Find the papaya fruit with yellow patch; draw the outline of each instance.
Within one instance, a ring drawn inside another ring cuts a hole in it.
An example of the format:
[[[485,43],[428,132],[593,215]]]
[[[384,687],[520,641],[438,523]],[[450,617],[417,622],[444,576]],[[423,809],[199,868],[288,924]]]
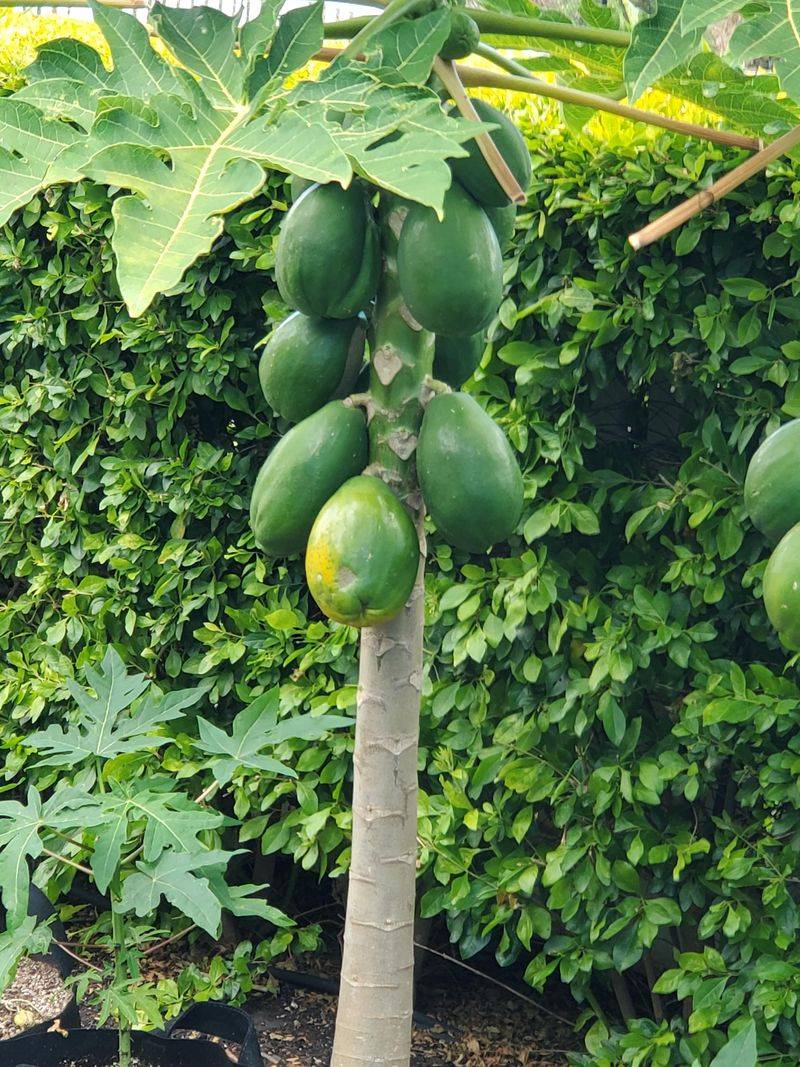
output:
[[[410,515],[393,491],[378,477],[363,475],[349,479],[327,502],[317,516],[309,537],[306,553],[306,573],[309,589],[320,609],[331,619],[356,627],[380,625],[393,617],[403,608],[413,590],[419,563],[418,536]]]

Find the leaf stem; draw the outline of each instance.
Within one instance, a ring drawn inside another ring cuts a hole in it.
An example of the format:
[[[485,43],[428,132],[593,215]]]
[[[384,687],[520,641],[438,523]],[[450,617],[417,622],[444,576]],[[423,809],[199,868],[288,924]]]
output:
[[[500,68],[511,74],[528,78],[531,77],[531,72],[525,67],[512,58],[505,55],[497,49],[489,45],[479,43],[474,53],[489,60]]]
[[[627,32],[596,27],[578,26],[572,24],[493,11],[486,11],[469,9],[469,15],[477,24],[482,33],[562,40],[627,48],[632,37]]]
[[[43,847],[42,851],[44,855],[61,862],[86,875],[93,878],[93,873],[91,869],[69,858]]]
[[[626,48],[630,41],[630,35],[622,31],[582,26],[547,20],[486,11],[470,8],[468,12],[483,32],[497,36],[518,36],[570,41]],[[361,16],[353,18],[324,23],[325,38],[331,40],[352,38],[371,20],[372,16]]]
[[[88,969],[92,969],[102,974],[102,969],[91,961],[75,953],[66,943],[58,941],[54,939],[54,943],[65,953]]]
[[[377,34],[405,16],[411,13],[426,0],[391,0],[380,14],[367,20],[340,55],[344,59],[356,56],[365,43]]]
[[[460,66],[459,71],[464,85],[475,87],[488,87],[538,95],[563,102],[613,114],[626,119],[666,129],[679,134],[729,146],[741,147],[755,152],[762,147],[762,142],[758,139],[674,119],[627,105],[598,94],[552,84],[530,76],[525,77],[464,66]]]
[[[111,903],[112,937],[114,944],[114,983],[120,991],[128,988],[133,976],[128,972],[124,916],[116,909],[121,890],[119,874],[117,874],[111,887]],[[118,1017],[119,1035],[118,1045],[119,1057],[119,1067],[131,1067],[132,1057],[131,1026],[120,1012]]]
[[[456,69],[464,86],[496,88],[541,96],[615,115],[633,121],[664,129],[686,136],[756,152],[763,148],[763,142],[759,139],[696,124],[683,122],[624,104],[602,95],[556,85],[531,77],[525,77],[460,65]],[[318,61],[331,63],[342,51],[332,48],[323,48],[313,57]]]
[[[168,938],[158,942],[154,945],[149,947],[140,954],[144,957],[153,955],[174,943],[182,939],[198,927],[192,922],[189,926]]]
[[[632,247],[637,250],[661,238],[681,226],[708,207],[717,202],[779,157],[800,143],[800,124],[768,145],[706,189],[694,195],[635,233],[629,236],[628,240]]]

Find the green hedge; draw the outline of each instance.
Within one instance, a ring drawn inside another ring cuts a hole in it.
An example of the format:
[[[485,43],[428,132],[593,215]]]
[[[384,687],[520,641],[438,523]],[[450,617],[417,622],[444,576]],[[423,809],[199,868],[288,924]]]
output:
[[[522,963],[533,987],[560,980],[611,1022],[610,974],[625,1012],[638,1017],[627,1036],[608,1036],[603,1021],[589,1031],[587,1064],[704,1064],[751,1015],[757,1020],[763,1046],[795,1063],[800,1055],[797,873],[800,687],[767,625],[758,595],[767,549],[743,514],[741,491],[747,456],[767,429],[800,410],[797,190],[787,170],[760,178],[656,248],[634,255],[625,236],[709,173],[719,173],[736,161],[707,146],[668,139],[608,148],[540,128],[530,132],[534,160],[533,209],[520,214],[507,300],[473,391],[504,425],[526,465],[527,507],[518,537],[490,558],[454,554],[433,535],[427,596],[428,664],[422,728],[421,909],[426,916],[442,915],[465,957],[491,946],[501,964]],[[220,721],[228,721],[247,697],[280,681],[286,708],[353,708],[356,676],[356,634],[324,620],[308,598],[299,562],[272,564],[253,551],[246,508],[256,469],[280,432],[258,396],[257,345],[282,311],[271,277],[275,233],[286,206],[278,175],[263,198],[231,217],[213,256],[190,272],[179,290],[134,322],[124,313],[112,275],[109,198],[90,183],[46,194],[4,229],[0,243],[0,332],[4,353],[0,427],[0,729],[6,791],[39,774],[23,743],[34,723],[61,714],[67,677],[111,640],[130,663],[175,686],[204,677]],[[248,847],[289,854],[305,869],[336,877],[347,867],[350,741],[338,735],[295,748],[296,783],[243,773],[231,790]],[[180,734],[162,755],[168,772],[193,773],[190,738]]]

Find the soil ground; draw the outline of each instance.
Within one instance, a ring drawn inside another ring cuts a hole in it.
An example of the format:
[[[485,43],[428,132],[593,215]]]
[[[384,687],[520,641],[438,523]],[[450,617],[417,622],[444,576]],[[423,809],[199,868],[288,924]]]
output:
[[[415,1027],[412,1067],[553,1067],[567,1064],[567,1052],[580,1049],[582,1044],[570,1025],[576,1010],[567,998],[561,1002],[549,996],[546,1003],[532,992],[506,990],[447,961],[436,959],[425,971],[418,990],[418,1006],[426,1024]],[[255,1020],[266,1067],[327,1067],[332,1043],[336,1003],[335,996],[298,987],[281,980],[276,995],[262,994],[243,1005]],[[53,1015],[63,1001],[63,992],[57,972],[26,960],[4,1006],[0,1001],[0,1039]],[[324,956],[303,959],[297,966],[314,977],[336,979],[337,960]],[[158,962],[158,972],[162,975],[181,968],[187,961],[176,956]],[[84,1026],[93,1026],[92,1011],[82,1011]],[[37,1018],[19,1015],[20,1009],[35,1011]]]
[[[488,982],[451,967],[429,971],[420,985],[418,1000],[420,1009],[438,1025],[428,1028],[415,1027],[412,1067],[560,1067],[567,1064],[567,1052],[582,1049],[582,1043],[565,1020],[574,1013],[574,1006],[538,1003],[535,995],[524,1001]],[[336,1000],[332,997],[283,984],[277,998],[264,998],[248,1005],[258,1026],[266,1064],[287,1067],[327,1067],[332,1042]],[[552,1013],[562,1015],[563,1019],[554,1018]]]

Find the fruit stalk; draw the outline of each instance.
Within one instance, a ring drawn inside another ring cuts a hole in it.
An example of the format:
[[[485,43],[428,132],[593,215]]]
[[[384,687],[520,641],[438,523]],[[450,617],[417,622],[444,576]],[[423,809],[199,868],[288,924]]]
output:
[[[434,336],[417,326],[403,303],[397,279],[396,250],[403,208],[383,194],[381,210],[383,269],[371,334],[371,374],[370,465],[367,471],[384,479],[414,516],[420,536],[420,566],[415,587],[405,608],[387,624],[362,630],[354,770],[352,849],[342,968],[332,1067],[351,1067],[379,1062],[386,1067],[408,1067],[410,1056],[413,998],[413,939],[416,883],[417,757],[423,664],[424,580],[424,533],[414,454],[422,416],[422,398],[432,367]]]

